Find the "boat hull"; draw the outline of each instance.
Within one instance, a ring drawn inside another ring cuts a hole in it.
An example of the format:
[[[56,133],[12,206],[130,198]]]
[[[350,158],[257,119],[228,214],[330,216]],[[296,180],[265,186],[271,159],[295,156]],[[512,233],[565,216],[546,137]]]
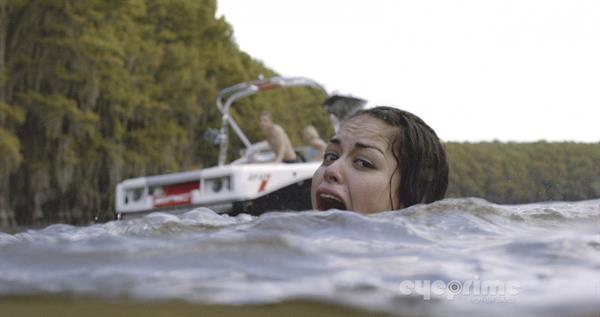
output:
[[[312,176],[320,164],[315,162],[287,164],[276,163],[233,165],[220,166],[194,171],[128,179],[118,184],[116,191],[116,218],[121,219],[146,214],[150,212],[161,211],[175,213],[189,210],[195,207],[205,207],[210,208],[217,212],[230,214],[247,213],[257,215],[268,211],[279,210],[307,210],[311,208],[310,201],[310,187]]]

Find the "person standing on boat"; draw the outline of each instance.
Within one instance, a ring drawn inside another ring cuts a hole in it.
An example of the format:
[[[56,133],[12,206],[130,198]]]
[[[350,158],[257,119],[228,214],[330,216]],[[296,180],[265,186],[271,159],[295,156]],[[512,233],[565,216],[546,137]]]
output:
[[[311,125],[307,125],[302,131],[301,135],[304,143],[310,146],[309,156],[311,161],[318,161],[322,160],[325,149],[327,145],[320,137],[315,127]]]
[[[271,162],[295,163],[300,162],[291,144],[289,137],[285,131],[280,125],[273,123],[270,112],[264,111],[260,115],[260,127],[264,135],[272,150],[275,154],[275,159]]]

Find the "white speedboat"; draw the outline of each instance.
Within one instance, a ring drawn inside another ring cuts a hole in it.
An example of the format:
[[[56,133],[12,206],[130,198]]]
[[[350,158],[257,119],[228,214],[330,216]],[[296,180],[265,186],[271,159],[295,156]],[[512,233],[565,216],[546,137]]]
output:
[[[221,129],[212,132],[212,137],[220,146],[218,166],[192,171],[126,179],[116,186],[115,208],[116,218],[120,219],[156,211],[164,211],[175,212],[188,210],[193,207],[204,206],[222,213],[241,213],[258,214],[273,210],[306,210],[311,208],[310,197],[311,178],[321,162],[279,163],[269,163],[275,156],[265,141],[252,144],[230,115],[230,109],[236,100],[267,90],[289,87],[305,86],[320,90],[327,94],[324,88],[314,81],[306,78],[272,77],[238,84],[222,90],[217,97],[217,106],[222,115]],[[325,109],[329,112],[334,126],[350,112],[355,111],[364,105],[364,101],[356,98],[337,96],[332,96],[324,104]],[[245,146],[242,157],[226,165],[227,150],[230,127]]]

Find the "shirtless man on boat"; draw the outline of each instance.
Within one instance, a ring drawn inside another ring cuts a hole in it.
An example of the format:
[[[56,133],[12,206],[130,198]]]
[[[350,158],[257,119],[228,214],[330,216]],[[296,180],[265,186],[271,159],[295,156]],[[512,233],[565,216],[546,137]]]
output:
[[[264,111],[260,115],[260,127],[268,143],[275,154],[275,158],[272,162],[294,163],[299,162],[298,158],[291,144],[291,142],[286,132],[280,125],[273,123],[270,112]]]

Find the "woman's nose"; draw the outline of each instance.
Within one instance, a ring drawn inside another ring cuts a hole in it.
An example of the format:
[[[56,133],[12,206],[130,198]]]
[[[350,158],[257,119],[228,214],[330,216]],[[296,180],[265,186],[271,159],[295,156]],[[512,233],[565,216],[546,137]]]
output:
[[[343,182],[342,171],[342,164],[341,160],[338,159],[330,164],[331,165],[326,166],[323,176],[326,182],[337,183],[341,183]]]

